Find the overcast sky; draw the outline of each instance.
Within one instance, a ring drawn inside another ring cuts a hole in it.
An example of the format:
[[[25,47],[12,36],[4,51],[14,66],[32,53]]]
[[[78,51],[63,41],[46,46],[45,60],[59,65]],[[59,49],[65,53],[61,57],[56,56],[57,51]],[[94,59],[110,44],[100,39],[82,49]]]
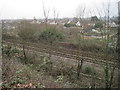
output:
[[[102,13],[103,7],[103,5],[106,9],[106,7],[108,3],[107,3],[109,0],[0,0],[0,19],[2,18],[6,19],[10,19],[25,18],[31,18],[35,17],[38,18],[42,18],[44,17],[43,12],[43,6],[42,1],[44,2],[44,7],[45,5],[46,10],[50,10],[49,18],[53,18],[53,9],[54,7],[59,14],[59,18],[68,17],[75,17],[77,14],[78,7],[82,7],[81,6],[86,8],[85,13],[85,17],[90,17],[92,15],[98,15],[98,11]],[[110,14],[112,16],[116,16],[118,13],[117,6],[117,2],[120,0],[110,0]]]

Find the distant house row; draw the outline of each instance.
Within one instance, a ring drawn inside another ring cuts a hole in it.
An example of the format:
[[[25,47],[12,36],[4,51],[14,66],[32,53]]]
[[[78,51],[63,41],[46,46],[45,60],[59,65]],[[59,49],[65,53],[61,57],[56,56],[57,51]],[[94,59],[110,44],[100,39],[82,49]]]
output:
[[[61,18],[60,20],[60,18],[56,20],[52,19],[48,19],[47,22],[48,24],[53,25],[58,25],[56,24],[60,25],[64,25],[63,26],[66,24],[75,24],[70,27],[81,27],[85,29],[94,29],[92,28],[96,25],[94,24],[98,21],[91,21],[90,19],[86,19],[82,20],[83,21],[76,19],[78,18]],[[42,24],[43,23],[44,25],[45,21],[44,19],[39,19],[33,18],[35,19],[25,19],[32,24]],[[17,23],[15,22],[20,23],[21,19],[16,19],[18,20],[3,20],[4,22],[4,24],[8,24],[6,28],[9,28],[14,29],[15,27],[16,26],[11,27],[10,23]],[[113,20],[111,20],[109,24],[110,27],[114,28],[118,27],[118,24]],[[103,27],[106,27],[105,21],[103,19],[101,22],[103,25]],[[1,21],[0,19],[0,23],[3,23]]]
[[[81,20],[73,19],[69,19],[63,18],[65,19],[52,20],[54,19],[48,19],[47,23],[53,25],[58,25],[56,24],[64,25],[65,23],[69,24],[70,23],[75,24],[75,26],[80,27],[80,26],[83,27],[87,27],[94,26],[96,22],[95,21],[85,20],[81,22],[79,21]],[[33,21],[32,19],[30,23],[33,23],[31,24],[36,23],[38,24],[45,23],[44,19],[33,19]],[[112,21],[110,21],[109,26],[112,27],[118,27],[118,24],[116,22]],[[102,21],[103,25],[105,25],[105,23],[106,22]]]

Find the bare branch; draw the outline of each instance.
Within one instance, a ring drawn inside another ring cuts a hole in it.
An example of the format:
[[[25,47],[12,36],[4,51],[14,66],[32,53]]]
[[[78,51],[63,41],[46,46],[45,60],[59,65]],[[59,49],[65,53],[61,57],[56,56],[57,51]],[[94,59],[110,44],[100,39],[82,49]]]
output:
[[[55,23],[57,23],[57,21],[59,14],[55,8],[53,8],[53,14]]]
[[[42,1],[43,6],[43,10],[45,21],[46,27],[47,29],[47,25],[49,14],[50,9],[46,10],[44,4],[43,0]]]

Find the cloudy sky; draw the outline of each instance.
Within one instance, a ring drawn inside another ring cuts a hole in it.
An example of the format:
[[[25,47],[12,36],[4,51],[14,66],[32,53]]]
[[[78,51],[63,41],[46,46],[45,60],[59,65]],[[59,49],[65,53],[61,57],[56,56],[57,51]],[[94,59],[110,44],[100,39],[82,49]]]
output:
[[[90,17],[92,15],[99,15],[98,12],[99,11],[102,15],[103,11],[103,7],[105,9],[107,7],[108,1],[110,1],[110,15],[112,16],[116,16],[118,12],[117,11],[117,2],[120,1],[120,0],[4,0],[0,0],[0,19],[9,19],[26,18],[32,18],[34,17],[38,18],[42,18],[44,17],[43,10],[43,3],[41,2],[44,2],[44,5],[47,12],[49,9],[49,18],[53,18],[53,11],[55,8],[55,11],[59,13],[59,18],[68,17],[74,17],[76,16],[78,11],[78,7],[85,7],[85,15],[83,16],[87,17]]]

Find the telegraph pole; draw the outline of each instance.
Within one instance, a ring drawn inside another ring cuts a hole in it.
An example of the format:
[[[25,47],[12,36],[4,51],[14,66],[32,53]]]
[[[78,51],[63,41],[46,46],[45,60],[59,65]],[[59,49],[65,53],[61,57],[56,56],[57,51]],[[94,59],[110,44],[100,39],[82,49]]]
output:
[[[0,20],[0,89],[2,89],[1,84],[2,86],[2,67],[3,69],[2,64],[2,20]]]
[[[118,3],[118,26],[119,24],[118,28],[118,32],[117,36],[118,34],[117,47],[118,59],[118,63],[119,61],[118,66],[119,64],[118,69],[118,86],[119,90],[120,90],[120,0]]]

